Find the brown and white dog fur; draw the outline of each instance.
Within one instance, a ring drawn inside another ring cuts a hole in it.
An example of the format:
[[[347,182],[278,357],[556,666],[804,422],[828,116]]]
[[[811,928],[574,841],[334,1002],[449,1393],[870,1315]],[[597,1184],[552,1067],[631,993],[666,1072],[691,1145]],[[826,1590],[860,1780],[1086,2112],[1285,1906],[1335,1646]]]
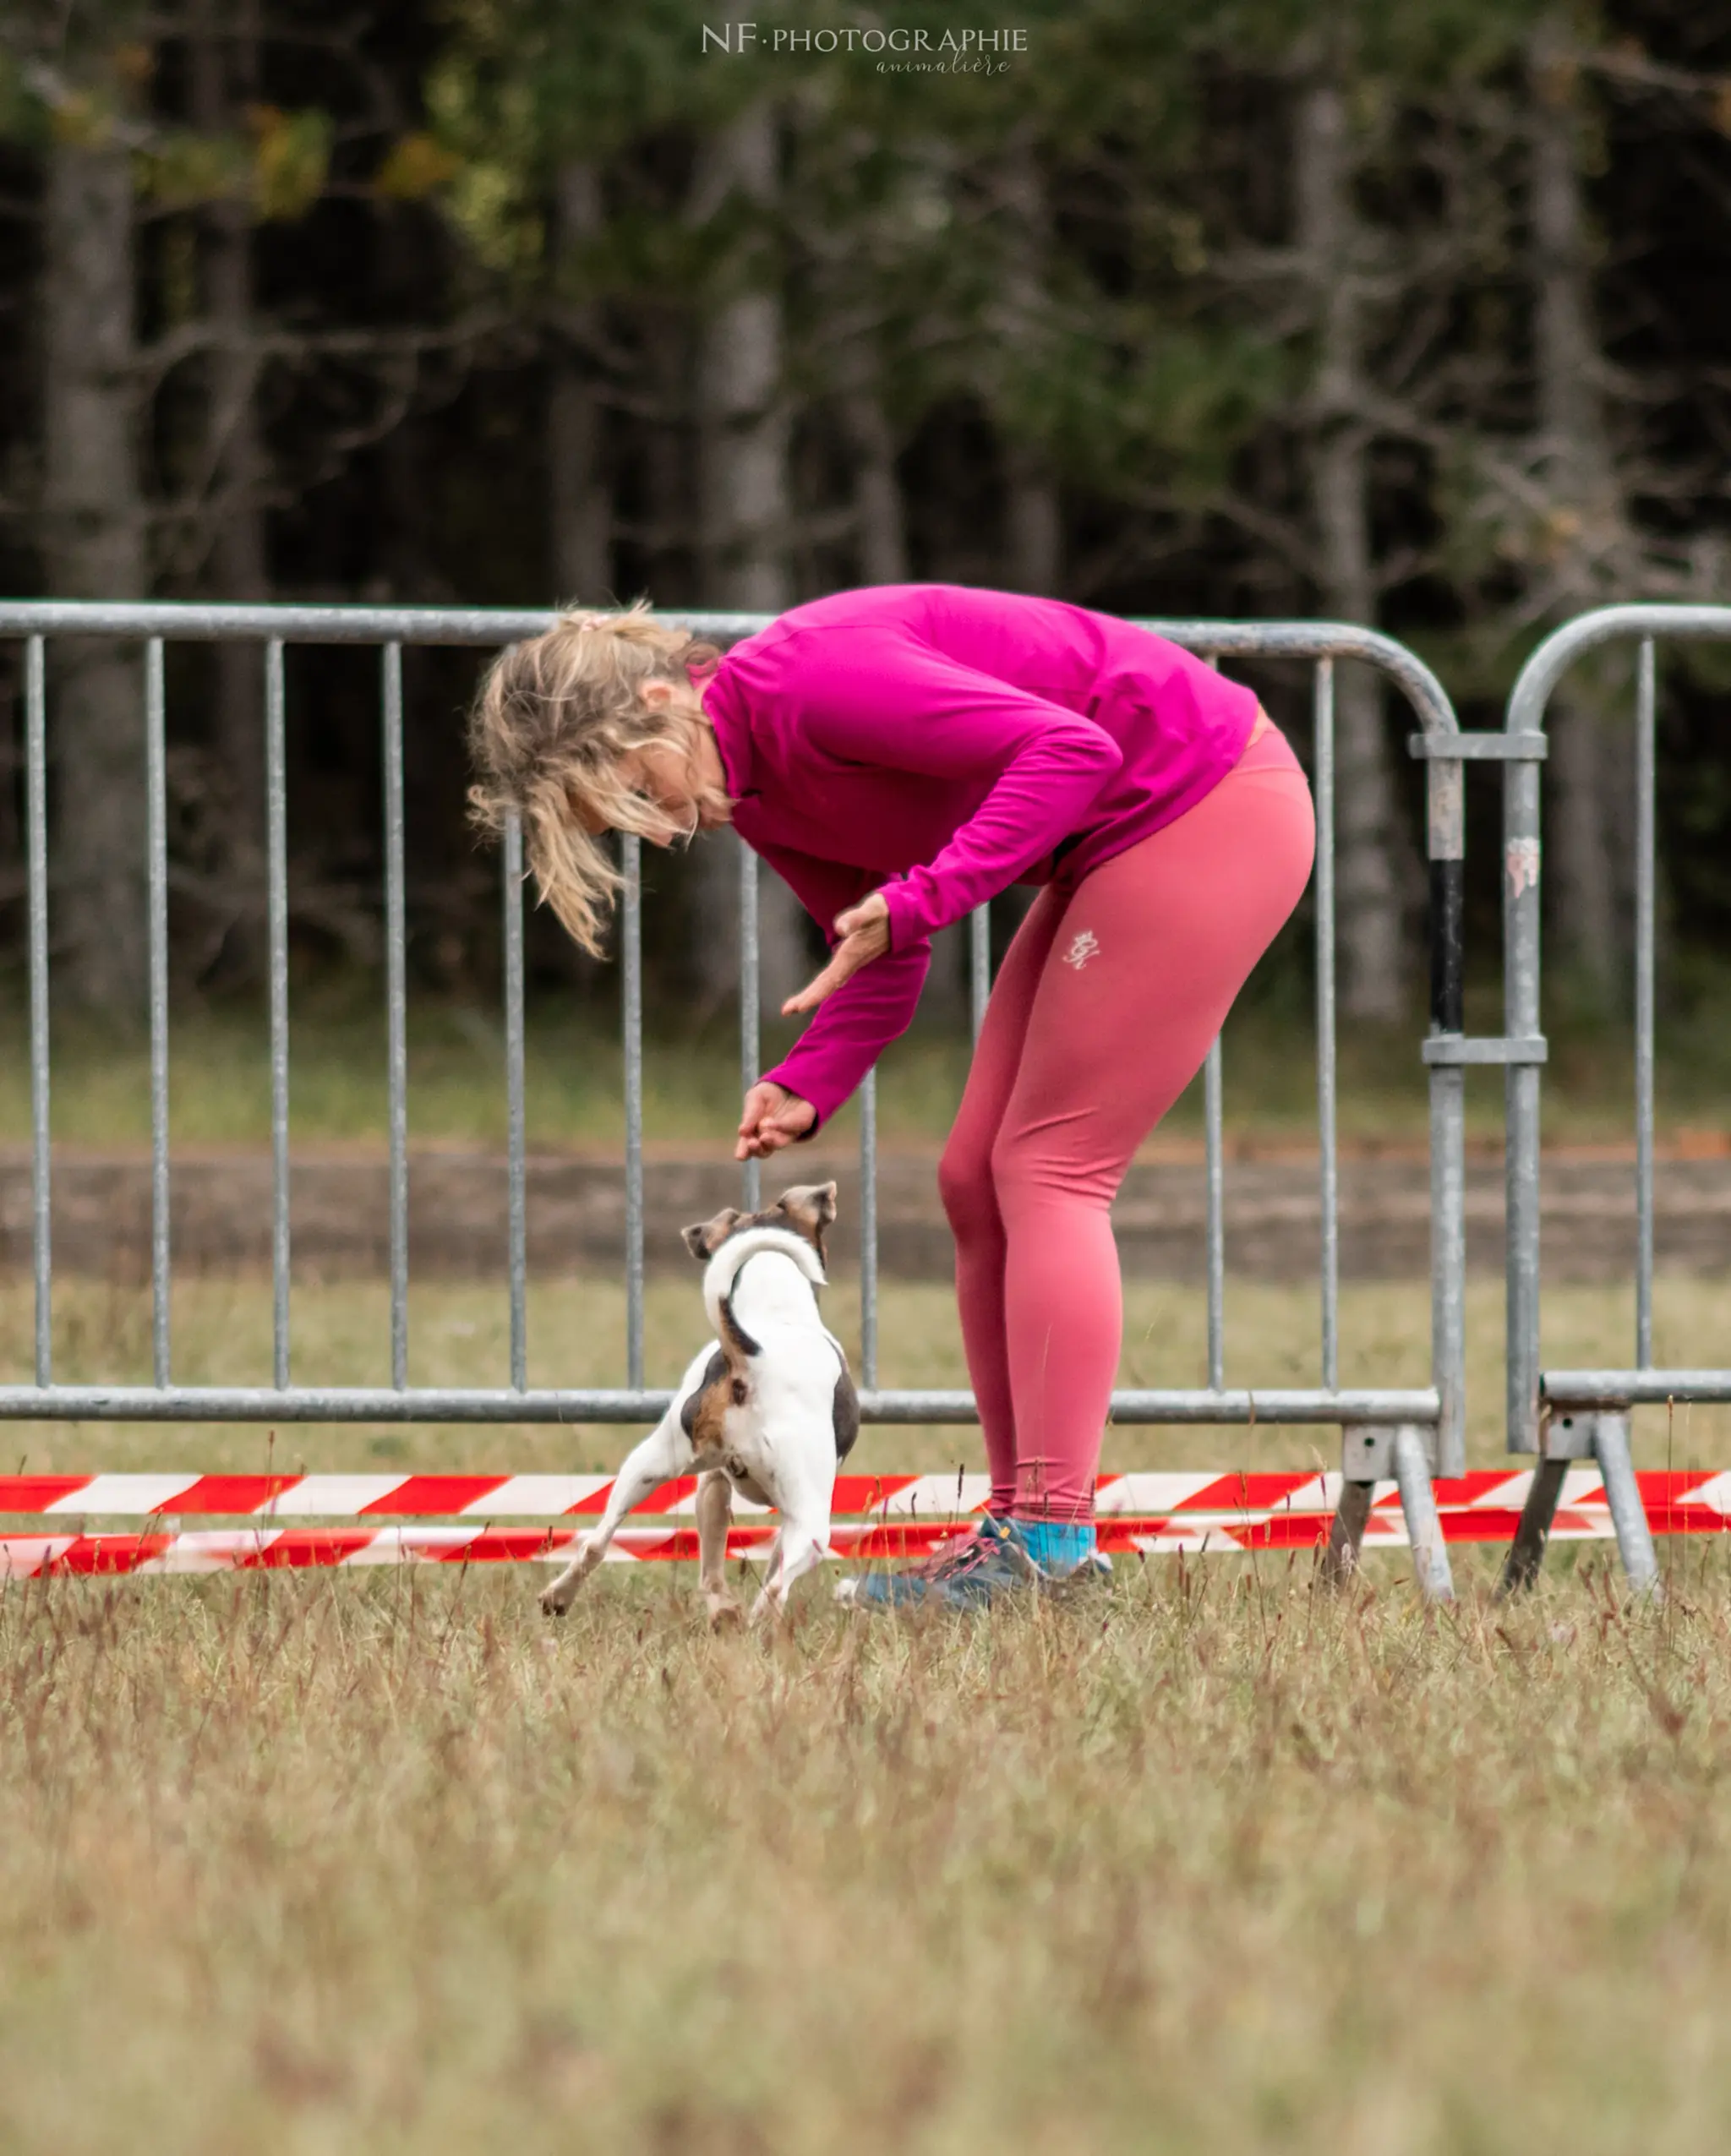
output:
[[[817,1291],[826,1285],[822,1238],[836,1212],[836,1185],[790,1187],[766,1211],[746,1215],[732,1208],[683,1231],[687,1246],[705,1264],[703,1299],[717,1337],[693,1358],[661,1423],[623,1462],[602,1519],[580,1544],[570,1566],[539,1597],[549,1614],[564,1614],[630,1509],[669,1479],[696,1471],[702,1589],[713,1624],[737,1619],[741,1613],[724,1576],[732,1492],[776,1509],[781,1522],[751,1618],[783,1611],[792,1587],[827,1552],[835,1475],[859,1433],[859,1406],[844,1353],[818,1315]]]

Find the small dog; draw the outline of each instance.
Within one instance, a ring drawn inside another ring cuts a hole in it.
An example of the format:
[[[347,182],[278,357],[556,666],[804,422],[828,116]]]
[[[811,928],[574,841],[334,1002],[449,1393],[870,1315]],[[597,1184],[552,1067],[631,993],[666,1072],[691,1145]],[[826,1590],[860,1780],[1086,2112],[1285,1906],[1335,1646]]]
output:
[[[548,1614],[562,1615],[603,1554],[627,1511],[666,1481],[696,1470],[701,1586],[713,1626],[739,1620],[741,1610],[725,1582],[725,1553],[733,1491],[776,1509],[782,1520],[751,1618],[784,1610],[790,1588],[826,1554],[836,1471],[859,1435],[859,1404],[844,1350],[820,1320],[816,1291],[827,1285],[822,1237],[836,1214],[836,1184],[789,1187],[768,1210],[746,1215],[732,1208],[683,1231],[687,1247],[704,1264],[703,1300],[717,1337],[691,1360],[664,1418],[622,1464],[603,1516],[580,1544],[570,1566],[539,1597]]]

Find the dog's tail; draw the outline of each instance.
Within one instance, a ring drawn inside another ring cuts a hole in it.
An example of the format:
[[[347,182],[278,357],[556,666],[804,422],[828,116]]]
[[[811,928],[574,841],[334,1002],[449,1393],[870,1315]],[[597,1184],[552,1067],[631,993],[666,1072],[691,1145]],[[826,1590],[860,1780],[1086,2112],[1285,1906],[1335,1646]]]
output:
[[[704,1301],[710,1322],[731,1357],[746,1358],[760,1352],[759,1345],[742,1329],[733,1309],[733,1296],[740,1271],[751,1258],[770,1252],[790,1259],[815,1288],[827,1285],[823,1264],[811,1244],[796,1231],[775,1226],[758,1226],[747,1229],[723,1243],[706,1268],[703,1286]]]

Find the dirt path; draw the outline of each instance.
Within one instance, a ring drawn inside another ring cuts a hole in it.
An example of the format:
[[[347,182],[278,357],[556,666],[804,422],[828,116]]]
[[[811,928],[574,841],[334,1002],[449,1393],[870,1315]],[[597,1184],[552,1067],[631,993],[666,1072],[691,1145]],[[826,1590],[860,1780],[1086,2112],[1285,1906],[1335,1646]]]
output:
[[[507,1198],[503,1160],[495,1155],[440,1151],[415,1154],[410,1174],[410,1256],[412,1272],[444,1278],[497,1277],[505,1264]],[[175,1269],[190,1274],[269,1269],[271,1171],[266,1154],[185,1153],[173,1160],[172,1231]],[[150,1211],[148,1160],[79,1154],[56,1156],[52,1234],[56,1270],[110,1278],[141,1278],[148,1269]],[[382,1274],[388,1264],[387,1165],[373,1154],[299,1157],[292,1173],[292,1253],[298,1275],[325,1279]],[[1564,1153],[1547,1158],[1543,1184],[1547,1274],[1577,1281],[1622,1277],[1633,1267],[1633,1168],[1625,1160]],[[1315,1273],[1319,1206],[1313,1158],[1233,1160],[1225,1179],[1228,1268],[1253,1277],[1301,1280]],[[537,1274],[617,1269],[625,1236],[623,1176],[617,1162],[538,1156],[528,1164],[529,1265]],[[1427,1269],[1429,1185],[1422,1158],[1347,1159],[1341,1166],[1341,1267],[1346,1278],[1422,1277]],[[1113,1214],[1127,1271],[1143,1277],[1201,1278],[1205,1192],[1200,1162],[1157,1160],[1133,1166]],[[1705,1272],[1731,1270],[1731,1159],[1662,1160],[1657,1170],[1657,1253],[1661,1264]],[[951,1251],[930,1156],[895,1154],[880,1163],[880,1247],[884,1271],[904,1277],[947,1278]],[[647,1259],[653,1268],[687,1266],[678,1229],[739,1199],[738,1171],[725,1160],[650,1160],[646,1167]],[[1502,1264],[1501,1163],[1488,1157],[1468,1165],[1468,1263],[1491,1272]],[[0,1153],[0,1267],[16,1273],[30,1267],[31,1203],[28,1156]],[[858,1167],[851,1155],[801,1152],[787,1179],[838,1178],[843,1209],[833,1254],[844,1267],[857,1258]]]

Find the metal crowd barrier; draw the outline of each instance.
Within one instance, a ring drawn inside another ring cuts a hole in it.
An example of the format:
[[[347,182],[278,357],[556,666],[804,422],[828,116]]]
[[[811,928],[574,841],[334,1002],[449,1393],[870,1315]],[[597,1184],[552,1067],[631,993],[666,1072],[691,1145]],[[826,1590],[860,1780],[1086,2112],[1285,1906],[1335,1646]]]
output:
[[[1505,723],[1504,864],[1505,1028],[1523,1050],[1507,1073],[1507,1422],[1509,1450],[1540,1457],[1503,1579],[1506,1590],[1526,1586],[1538,1572],[1570,1461],[1592,1458],[1602,1471],[1627,1577],[1639,1592],[1656,1590],[1658,1568],[1630,1454],[1630,1411],[1635,1404],[1731,1400],[1731,1370],[1664,1369],[1653,1367],[1655,781],[1656,644],[1660,640],[1731,640],[1731,607],[1625,604],[1579,616],[1549,636],[1527,659],[1510,694]],[[1545,756],[1544,720],[1549,697],[1564,674],[1585,652],[1624,640],[1637,639],[1635,996],[1636,1304],[1633,1367],[1544,1370],[1540,1347],[1539,1075],[1546,1051],[1540,1024],[1540,762]]]
[[[497,647],[542,632],[555,617],[543,611],[35,602],[0,604],[0,637],[25,640],[35,1324],[34,1383],[0,1386],[0,1418],[306,1422],[638,1422],[659,1416],[671,1395],[645,1385],[643,1345],[642,963],[639,842],[625,838],[620,945],[625,1081],[626,1365],[624,1386],[582,1391],[529,1388],[527,1378],[522,879],[521,832],[508,829],[503,850],[510,1382],[496,1388],[411,1387],[407,1381],[407,1157],[401,651],[406,644]],[[1328,1561],[1337,1575],[1355,1564],[1376,1479],[1398,1481],[1423,1591],[1446,1597],[1451,1584],[1430,1477],[1464,1472],[1464,1063],[1499,1060],[1504,1044],[1461,1039],[1463,816],[1461,758],[1499,754],[1502,736],[1462,735],[1442,685],[1414,655],[1388,636],[1345,624],[1149,621],[1143,625],[1211,660],[1280,659],[1312,662],[1319,838],[1315,908],[1320,1165],[1320,1385],[1266,1390],[1226,1384],[1220,1046],[1214,1043],[1204,1073],[1208,1383],[1204,1389],[1118,1390],[1112,1419],[1143,1424],[1333,1424],[1342,1429],[1344,1489]],[[265,690],[269,986],[272,1087],[274,1342],[271,1384],[255,1387],[180,1385],[172,1374],[164,647],[168,640],[259,643]],[[142,641],[145,652],[152,1137],[153,1382],[146,1385],[57,1384],[52,1373],[46,722],[48,639],[76,635]],[[380,650],[385,804],[391,1379],[389,1389],[295,1384],[291,1356],[284,647],[287,643],[373,645]],[[1433,1366],[1429,1382],[1403,1389],[1341,1387],[1339,1374],[1334,854],[1334,663],[1342,658],[1374,667],[1403,694],[1421,723],[1412,751],[1426,760],[1432,908],[1431,1022],[1422,1055],[1430,1073]],[[867,1421],[925,1425],[978,1420],[970,1393],[879,1386],[875,1081],[861,1092],[861,1406]],[[757,1076],[756,861],[741,848],[740,1077]],[[671,612],[665,619],[724,644],[762,628],[768,615]],[[970,921],[971,1009],[977,1035],[990,981],[985,909]],[[758,1202],[758,1165],[742,1172],[745,1204]]]

